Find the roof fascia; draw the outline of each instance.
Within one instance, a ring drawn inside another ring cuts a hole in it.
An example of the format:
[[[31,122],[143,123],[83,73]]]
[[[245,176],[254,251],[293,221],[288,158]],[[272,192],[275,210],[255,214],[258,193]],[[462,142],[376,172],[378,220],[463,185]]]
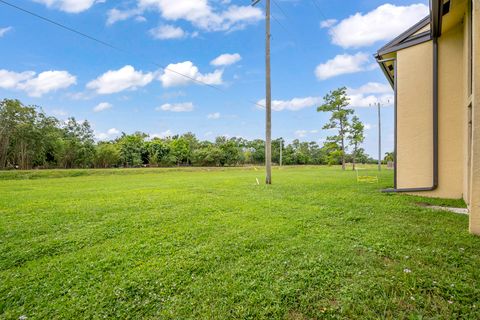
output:
[[[414,25],[385,45],[376,52],[380,52],[385,51],[388,49],[397,45],[401,43],[420,30],[429,24],[430,22],[431,17],[427,16]]]

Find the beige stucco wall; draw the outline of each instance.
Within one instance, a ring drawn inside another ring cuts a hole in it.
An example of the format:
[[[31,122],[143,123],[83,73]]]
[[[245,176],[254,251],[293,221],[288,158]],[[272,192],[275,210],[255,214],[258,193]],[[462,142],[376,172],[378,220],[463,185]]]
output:
[[[463,34],[463,23],[443,34],[439,41],[439,188],[431,194],[437,197],[462,198],[464,189],[464,162],[466,157],[465,150],[465,131],[468,126],[466,119],[467,110],[464,104],[465,98],[465,83],[463,80],[465,76],[463,48],[464,43]]]
[[[433,94],[432,79],[432,42],[401,50],[397,54],[398,71],[397,100],[398,115],[397,176],[397,188],[428,187],[432,185],[433,177],[433,151],[432,98]],[[462,198],[464,191],[465,129],[464,89],[463,38],[463,25],[459,25],[443,34],[439,41],[439,185],[437,190],[430,192],[422,192],[421,195],[448,198]]]
[[[401,50],[397,54],[397,188],[421,187],[430,186],[432,182],[432,85],[432,42],[422,44]]]
[[[473,112],[472,158],[471,175],[470,213],[470,231],[475,234],[480,235],[480,39],[480,1],[473,1],[473,37],[474,41],[473,46],[473,92],[472,96]]]

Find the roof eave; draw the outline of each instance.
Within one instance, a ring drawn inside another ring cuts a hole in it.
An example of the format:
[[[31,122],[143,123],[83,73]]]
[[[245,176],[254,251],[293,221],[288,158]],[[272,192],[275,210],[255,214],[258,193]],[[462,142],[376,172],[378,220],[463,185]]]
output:
[[[398,46],[400,44],[408,38],[416,33],[429,24],[431,20],[431,16],[427,16],[421,20],[401,34],[392,40],[382,47],[377,51],[377,54],[379,54],[386,51],[393,52],[391,48]]]

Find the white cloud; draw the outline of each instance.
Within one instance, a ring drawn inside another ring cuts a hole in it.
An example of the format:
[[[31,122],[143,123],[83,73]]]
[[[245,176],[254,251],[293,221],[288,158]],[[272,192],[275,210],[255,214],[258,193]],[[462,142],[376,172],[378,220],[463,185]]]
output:
[[[62,109],[54,109],[51,111],[53,115],[60,117],[66,117],[68,114],[68,112]]]
[[[12,27],[6,27],[4,28],[0,28],[0,38],[4,36],[5,34],[13,29]]]
[[[192,102],[189,102],[185,103],[180,103],[172,104],[168,103],[156,108],[156,111],[161,111],[180,112],[190,112],[194,110],[194,106]]]
[[[220,16],[223,21],[222,25],[219,26],[217,30],[240,29],[244,28],[248,24],[252,23],[257,22],[263,19],[263,14],[261,10],[255,7],[249,6],[240,6],[232,5],[224,12]]]
[[[372,107],[378,103],[379,103],[383,106],[391,106],[394,101],[393,95],[383,94],[385,95],[376,95],[370,94],[372,95],[358,94],[349,94],[348,96],[350,100],[350,106],[353,108]]]
[[[18,87],[21,82],[25,81],[34,77],[36,73],[32,71],[28,71],[20,73],[15,72],[2,69],[1,71],[0,69],[0,88],[7,89],[13,89],[18,88]]]
[[[350,101],[350,107],[354,108],[361,107],[369,107],[379,102],[384,106],[390,106],[393,104],[394,100],[393,92],[390,86],[380,83],[370,82],[357,88],[347,88],[347,95]],[[323,103],[323,98],[319,97],[306,97],[302,98],[294,98],[290,100],[272,100],[272,110],[277,111],[285,111],[283,110],[297,111],[311,107],[317,107]],[[298,130],[298,134],[304,133],[305,135],[309,133],[313,134],[319,131],[314,129],[309,131],[305,130]],[[257,102],[257,107],[263,108],[259,106],[265,106],[265,98]]]
[[[385,4],[378,7],[372,11],[365,14],[357,13],[343,20],[334,27],[330,29],[330,33],[333,43],[344,48],[355,48],[372,45],[378,41],[391,40],[429,14],[429,7],[420,3],[407,6],[398,6],[390,4]]]
[[[94,112],[99,112],[107,110],[113,108],[113,105],[109,103],[105,102],[101,102],[103,103],[100,103],[96,106],[93,109]]]
[[[107,134],[112,135],[116,135],[120,133],[120,131],[115,128],[112,128],[108,130],[107,133]]]
[[[377,66],[371,62],[369,55],[365,53],[360,52],[353,55],[348,54],[344,54],[338,55],[324,63],[317,66],[315,72],[316,75],[319,80],[323,80],[344,74],[349,74],[373,69]]]
[[[157,27],[149,30],[149,32],[152,37],[156,39],[163,40],[174,39],[178,39],[183,38],[187,36],[187,34],[182,28],[173,26],[171,25],[164,25]]]
[[[108,25],[112,25],[116,23],[116,22],[123,21],[135,16],[137,18],[142,17],[138,15],[142,12],[137,9],[127,10],[122,11],[114,8],[115,9],[108,10],[107,15],[107,20],[106,24]]]
[[[362,107],[372,107],[379,103],[383,106],[391,106],[394,101],[394,97],[393,92],[390,86],[385,84],[380,83],[370,82],[360,87],[355,89],[351,88],[347,88],[347,94],[349,98],[350,102],[350,106],[353,108]]]
[[[207,31],[228,31],[240,29],[249,24],[257,22],[263,19],[262,11],[258,8],[250,6],[244,6],[230,5],[227,3],[222,3],[223,6],[229,6],[224,10],[215,10],[210,4],[208,0],[137,0],[137,8],[122,12],[118,10],[108,16],[110,23],[126,19],[139,14],[147,10],[153,10],[158,12],[164,20],[171,21],[184,20],[189,22],[195,27]],[[110,17],[115,15],[116,19]]]
[[[339,21],[335,19],[326,19],[328,20],[321,21],[320,26],[322,28],[329,28],[336,24]]]
[[[215,120],[220,118],[221,114],[219,112],[215,112],[215,113],[208,114],[207,118],[210,119],[211,119]]]
[[[39,74],[35,77],[30,79],[25,82],[20,84],[20,88],[28,93],[31,97],[40,97],[45,94],[51,92],[70,87],[72,85],[76,84],[76,77],[70,74],[66,71],[46,71]]]
[[[118,129],[114,128],[111,128],[106,131],[108,132],[95,132],[95,138],[98,140],[106,140],[116,136],[120,134],[120,132]]]
[[[298,130],[294,132],[295,136],[299,137],[300,138],[305,137],[307,135],[308,131],[306,130]]]
[[[128,65],[118,70],[108,71],[96,79],[91,81],[87,84],[87,88],[95,91],[99,94],[108,94],[117,93],[126,90],[135,90],[136,88],[146,86],[154,79],[154,75],[151,73],[144,73],[140,71],[136,71],[132,66]]]
[[[205,74],[200,73],[198,68],[190,61],[187,61],[179,63],[173,64],[169,64],[159,78],[164,88],[186,85],[195,82],[201,82],[205,84],[214,85],[218,85],[223,83],[222,77],[224,72],[221,70],[215,70],[213,73]]]
[[[364,125],[364,129],[367,130],[371,130],[372,129],[372,125],[369,123],[365,123]]]
[[[392,89],[390,85],[384,83],[370,82],[358,88],[354,89],[349,89],[349,92],[353,94],[358,93],[376,93],[374,94],[383,93],[391,93]]]
[[[165,131],[160,133],[153,133],[149,135],[151,139],[156,138],[164,138],[173,136],[173,132],[169,129]]]
[[[99,0],[101,1],[95,0],[34,0],[34,1],[45,5],[50,8],[55,8],[65,12],[72,13],[79,13],[87,10],[91,7],[96,3],[101,3],[106,1],[104,0]]]
[[[46,71],[37,75],[35,71],[28,71],[20,73],[1,69],[0,72],[0,88],[7,89],[15,89],[25,91],[29,96],[36,97],[40,97],[45,94],[70,87],[72,85],[76,84],[76,77],[65,71]]]
[[[319,131],[315,129],[313,130],[307,130],[301,129],[303,130],[296,130],[294,133],[296,137],[301,138],[308,136],[310,134],[315,134],[319,132]]]
[[[108,134],[100,132],[98,134],[96,131],[95,136],[95,138],[98,140],[107,140],[109,138]]]
[[[210,62],[211,65],[219,67],[222,66],[226,66],[234,64],[238,62],[242,59],[240,55],[241,54],[236,53],[234,54],[223,54],[219,56]]]
[[[277,111],[281,111],[285,110],[296,111],[306,108],[316,106],[322,103],[323,99],[319,97],[307,97],[303,98],[294,98],[290,100],[272,100],[272,110]],[[259,105],[265,106],[266,101],[264,99],[257,102],[258,106]]]

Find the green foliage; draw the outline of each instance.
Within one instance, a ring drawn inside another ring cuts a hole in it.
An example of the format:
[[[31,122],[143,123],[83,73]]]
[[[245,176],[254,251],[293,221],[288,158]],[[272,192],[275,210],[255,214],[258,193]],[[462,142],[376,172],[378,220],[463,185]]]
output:
[[[210,142],[204,142],[200,144],[198,149],[194,150],[193,155],[193,164],[197,166],[221,166],[223,157],[222,151],[217,145]]]
[[[480,238],[468,234],[468,217],[417,206],[416,202],[429,202],[446,205],[460,205],[461,201],[444,201],[381,193],[378,189],[392,185],[393,172],[385,170],[379,173],[374,166],[364,171],[365,175],[379,175],[379,184],[357,184],[355,172],[342,172],[336,167],[294,167],[274,168],[275,185],[255,186],[255,179],[263,174],[250,168],[198,169],[194,168],[91,170],[42,170],[1,172],[0,190],[0,319],[277,319],[480,319],[479,263]],[[11,180],[27,176],[36,178],[29,180]]]
[[[183,137],[179,137],[170,141],[170,152],[177,165],[180,165],[184,163],[188,164],[188,162],[191,156],[191,148],[190,141],[187,139]]]
[[[364,133],[364,125],[357,116],[353,116],[349,130],[348,141],[349,139],[349,145],[353,146],[352,156],[353,170],[355,170],[356,159],[363,155],[359,152],[360,150],[360,145],[364,142],[365,138]],[[363,154],[364,149],[361,149]]]
[[[199,141],[193,133],[188,133],[171,137],[150,139],[147,134],[140,132],[129,134],[124,133],[113,141],[95,141],[93,131],[88,121],[79,122],[74,118],[70,118],[65,122],[60,122],[56,118],[46,116],[40,108],[33,106],[24,106],[19,100],[3,100],[0,104],[0,169],[13,168],[23,169],[36,168],[93,168],[156,166],[234,166],[248,164],[262,165],[265,160],[265,143],[262,139],[249,140],[238,138],[217,137],[214,142],[206,141]],[[272,159],[275,164],[280,164],[280,145],[282,145],[282,159],[284,165],[338,164],[345,155],[342,152],[341,141],[338,136],[331,136],[322,147],[315,142],[308,142],[295,140],[288,145],[282,137],[272,141]],[[345,103],[344,90],[333,92],[325,98],[328,103],[318,109],[330,110],[333,105],[340,109],[333,112],[331,122],[324,127],[336,126],[339,122],[345,127],[343,116],[351,111],[342,109]],[[361,157],[357,149],[355,158]],[[350,155],[346,155],[347,159],[353,159]],[[359,140],[356,147],[361,146]]]
[[[164,165],[168,164],[169,162],[168,156],[170,152],[170,148],[169,144],[162,140],[158,138],[154,138],[152,141],[146,142],[146,148],[148,152],[149,157],[148,158],[148,163],[153,166]]]
[[[248,142],[246,146],[248,148],[249,154],[248,152],[248,157],[249,163],[260,164],[266,163],[265,162],[265,144],[264,140],[256,139],[255,140]]]
[[[92,130],[88,121],[77,122],[75,118],[69,118],[62,128],[63,130],[63,143],[60,150],[64,168],[85,168],[90,167],[93,161],[95,152],[94,141],[94,135]]]
[[[95,159],[94,163],[96,168],[110,168],[119,165],[121,157],[120,152],[117,145],[113,143],[109,142],[103,142],[99,143],[96,149]]]
[[[242,156],[240,147],[237,140],[235,138],[229,139],[225,137],[218,137],[216,140],[216,145],[219,146],[222,155],[220,163],[222,166],[226,165],[230,166],[234,166],[238,164],[242,161]]]
[[[328,137],[329,143],[334,143],[339,148],[331,152],[335,154],[329,157],[332,160],[339,155],[342,162],[342,168],[345,169],[345,160],[346,150],[345,139],[350,129],[349,116],[355,112],[353,110],[348,108],[349,104],[349,100],[346,92],[346,88],[344,87],[329,92],[324,98],[324,104],[317,108],[317,112],[327,112],[331,113],[329,122],[323,126],[324,130],[336,129],[338,133],[334,136]],[[333,144],[328,149],[332,149]]]
[[[117,140],[120,150],[120,156],[123,166],[128,167],[137,167],[142,165],[143,163],[142,155],[145,153],[146,147],[144,141],[147,136],[146,134],[138,132],[135,133],[130,135],[123,133],[122,132],[122,136]]]
[[[395,158],[394,156],[394,152],[386,152],[385,154],[384,161],[385,163],[390,161],[393,162]]]

